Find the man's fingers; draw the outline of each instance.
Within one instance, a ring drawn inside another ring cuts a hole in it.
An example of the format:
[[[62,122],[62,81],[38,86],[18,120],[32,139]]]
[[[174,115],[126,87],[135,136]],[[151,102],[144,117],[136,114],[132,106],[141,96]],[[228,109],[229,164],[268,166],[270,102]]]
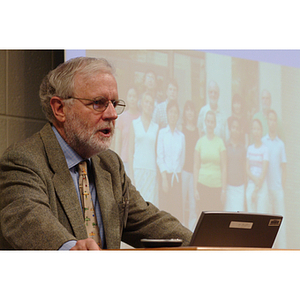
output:
[[[76,245],[72,248],[69,250],[101,250],[101,249],[93,239],[88,238],[88,239],[81,240],[77,241]]]

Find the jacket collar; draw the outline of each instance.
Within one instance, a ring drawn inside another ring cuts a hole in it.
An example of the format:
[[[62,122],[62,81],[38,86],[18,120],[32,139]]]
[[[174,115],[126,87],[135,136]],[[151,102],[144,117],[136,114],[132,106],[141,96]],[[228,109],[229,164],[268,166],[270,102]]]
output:
[[[119,213],[118,204],[115,198],[113,191],[113,185],[111,175],[110,173],[100,166],[101,160],[100,156],[95,156],[91,158],[95,177],[95,184],[97,192],[97,195],[100,206],[101,212],[105,235],[106,243],[107,248],[112,249],[120,248],[121,233]]]
[[[58,197],[70,222],[74,232],[74,234],[77,239],[83,239],[87,238],[86,229],[83,220],[81,208],[73,181],[69,171],[67,163],[64,154],[52,129],[50,123],[47,123],[44,127],[40,132],[41,138],[44,144],[46,155],[48,159],[49,165],[53,172],[53,183]]]

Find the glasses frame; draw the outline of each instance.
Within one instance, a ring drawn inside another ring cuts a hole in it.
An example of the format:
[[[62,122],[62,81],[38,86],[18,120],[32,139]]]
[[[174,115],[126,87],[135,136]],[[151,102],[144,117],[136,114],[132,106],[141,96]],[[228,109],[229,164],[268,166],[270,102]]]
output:
[[[74,97],[70,97],[66,99],[62,99],[65,101],[66,100],[71,100],[73,99],[81,101],[88,101],[93,102],[88,105],[93,105],[93,109],[96,111],[101,113],[105,111],[111,102],[115,110],[118,115],[122,114],[124,111],[126,106],[125,101],[121,99],[115,100],[110,100],[104,97],[98,97],[94,99],[90,99]],[[95,108],[96,102],[101,101],[103,100],[104,108],[100,110]]]

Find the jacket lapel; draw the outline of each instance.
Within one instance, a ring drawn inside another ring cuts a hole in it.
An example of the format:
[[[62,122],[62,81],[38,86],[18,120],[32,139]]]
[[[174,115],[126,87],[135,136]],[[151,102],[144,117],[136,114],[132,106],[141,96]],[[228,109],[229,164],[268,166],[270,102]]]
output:
[[[83,221],[83,216],[81,208],[79,202],[78,198],[71,175],[69,177],[61,172],[56,172],[53,178],[53,182],[56,192],[61,203],[68,218],[72,228],[74,232],[75,237],[80,240],[81,239],[85,239],[89,236],[87,236],[86,228]]]
[[[98,198],[100,206],[104,229],[106,241],[107,248],[112,249],[116,249],[120,248],[121,235],[120,230],[119,216],[118,205],[116,201],[113,193],[111,177],[110,173],[106,171],[100,167],[100,157],[96,156],[92,158],[95,177],[95,182],[97,193]]]
[[[46,154],[48,158],[50,167],[52,168],[54,174],[53,179],[53,184],[61,204],[68,218],[75,235],[76,239],[83,239],[87,238],[86,229],[83,220],[82,212],[74,184],[67,165],[63,152],[58,142],[52,129],[50,124],[48,124],[41,130],[41,137],[44,143],[45,147]]]

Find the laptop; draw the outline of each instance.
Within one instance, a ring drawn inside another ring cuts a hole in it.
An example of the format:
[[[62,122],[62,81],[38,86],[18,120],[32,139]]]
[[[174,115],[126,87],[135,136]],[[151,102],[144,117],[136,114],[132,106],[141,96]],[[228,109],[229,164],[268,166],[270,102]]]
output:
[[[264,214],[240,212],[221,212],[203,211],[201,214],[193,234],[190,244],[190,246],[205,247],[244,247],[267,248],[272,248],[274,242],[281,224],[283,217],[279,215]]]

